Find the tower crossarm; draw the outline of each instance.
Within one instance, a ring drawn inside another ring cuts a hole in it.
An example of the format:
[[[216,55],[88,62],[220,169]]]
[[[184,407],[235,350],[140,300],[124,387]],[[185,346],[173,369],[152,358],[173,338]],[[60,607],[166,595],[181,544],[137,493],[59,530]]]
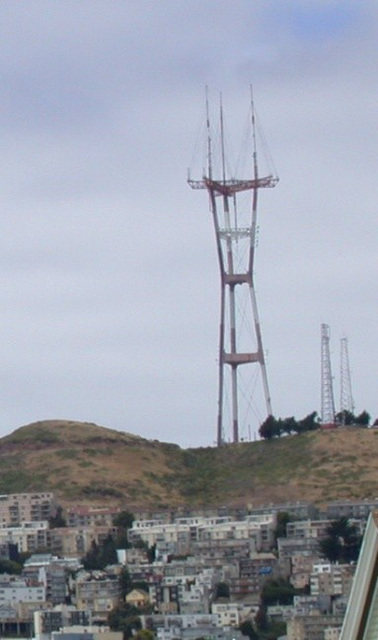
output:
[[[207,189],[216,195],[231,196],[239,192],[268,187],[271,188],[275,187],[278,182],[278,178],[270,175],[268,176],[251,180],[243,180],[233,179],[217,181],[205,177],[201,180],[188,180],[188,184],[194,189]]]
[[[234,273],[230,274],[226,273],[224,275],[224,283],[232,287],[236,285],[245,284],[252,286],[252,275],[248,272],[243,273]]]
[[[242,228],[219,228],[219,236],[223,239],[231,238],[236,239],[247,238],[251,236],[251,227],[246,227]]]
[[[229,365],[236,366],[244,364],[252,363],[261,361],[260,355],[257,351],[256,353],[224,353],[224,362]]]

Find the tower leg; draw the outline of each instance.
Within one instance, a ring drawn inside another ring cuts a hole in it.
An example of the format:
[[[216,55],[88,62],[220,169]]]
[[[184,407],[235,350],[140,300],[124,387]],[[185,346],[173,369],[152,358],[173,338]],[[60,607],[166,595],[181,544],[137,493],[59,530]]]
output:
[[[224,382],[224,344],[225,338],[224,334],[225,330],[225,287],[222,283],[221,292],[220,317],[219,340],[218,374],[218,409],[217,432],[217,446],[224,444],[223,421],[223,404]]]
[[[253,285],[250,285],[250,295],[251,299],[254,318],[255,330],[257,342],[257,346],[258,360],[260,364],[265,401],[266,405],[267,415],[272,415],[272,408],[267,375],[263,345],[262,340],[262,336],[260,323],[258,313],[256,297],[255,292]]]

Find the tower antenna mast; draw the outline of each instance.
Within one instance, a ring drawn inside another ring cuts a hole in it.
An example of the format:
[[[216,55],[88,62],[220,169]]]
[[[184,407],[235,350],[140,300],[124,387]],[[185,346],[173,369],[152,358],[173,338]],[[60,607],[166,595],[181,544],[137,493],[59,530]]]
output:
[[[322,324],[321,327],[321,420],[323,424],[327,424],[334,423],[335,419],[335,409],[333,389],[333,381],[331,368],[330,345],[330,327],[326,324]]]
[[[342,337],[340,343],[340,408],[342,423],[345,424],[346,412],[354,414],[354,404],[352,392],[351,373],[349,364],[348,345],[348,341],[347,337]]]
[[[252,161],[252,176],[245,180],[227,176],[224,125],[223,99],[220,95],[220,154],[221,176],[216,180],[213,175],[213,152],[211,138],[208,94],[206,89],[207,144],[208,166],[207,174],[200,180],[188,179],[188,184],[194,189],[204,189],[208,191],[211,212],[215,233],[220,275],[220,314],[219,337],[217,443],[219,447],[229,439],[236,443],[240,440],[240,416],[242,406],[250,412],[254,409],[252,384],[245,390],[240,388],[240,369],[256,369],[256,364],[261,372],[263,393],[263,400],[266,416],[272,413],[260,324],[257,307],[253,276],[257,221],[258,189],[277,186],[278,178],[271,175],[258,177],[255,116],[253,98],[251,88],[251,123],[253,139]],[[226,402],[229,397],[231,401],[230,416],[226,416]],[[249,302],[239,306],[244,295]],[[248,333],[245,328],[246,316],[250,327]],[[232,205],[234,213],[232,222],[230,212]],[[249,415],[246,424],[250,424],[251,415]],[[240,206],[241,195],[244,200]],[[243,314],[238,312],[243,307]]]

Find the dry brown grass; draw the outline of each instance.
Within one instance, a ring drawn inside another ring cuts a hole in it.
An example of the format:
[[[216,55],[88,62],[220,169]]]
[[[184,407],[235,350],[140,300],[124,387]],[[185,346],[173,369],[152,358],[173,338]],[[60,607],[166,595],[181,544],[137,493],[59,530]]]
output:
[[[53,490],[62,503],[89,502],[99,504],[112,503],[134,508],[140,507],[171,508],[184,504],[196,505],[253,504],[279,503],[299,500],[323,503],[330,500],[350,498],[374,498],[378,496],[378,469],[375,462],[378,445],[378,429],[348,428],[324,432],[318,431],[267,442],[244,443],[220,448],[204,448],[185,451],[176,446],[152,441],[92,424],[59,420],[35,423],[21,428],[0,440],[0,493],[40,490]]]

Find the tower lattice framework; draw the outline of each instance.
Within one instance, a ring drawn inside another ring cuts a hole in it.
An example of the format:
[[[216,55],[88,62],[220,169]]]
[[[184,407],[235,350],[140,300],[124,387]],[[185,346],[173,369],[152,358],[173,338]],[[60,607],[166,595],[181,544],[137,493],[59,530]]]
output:
[[[272,413],[265,358],[254,284],[254,264],[257,228],[257,210],[259,189],[275,187],[279,179],[271,175],[259,177],[257,158],[255,112],[252,98],[250,126],[252,134],[252,146],[249,167],[249,177],[245,179],[231,177],[226,169],[227,161],[226,157],[222,100],[220,106],[220,162],[218,157],[216,176],[208,98],[206,102],[207,120],[207,169],[201,180],[187,179],[193,189],[207,189],[215,234],[221,285],[218,370],[218,398],[217,441],[218,447],[230,439],[236,444],[240,438],[240,413],[241,405],[253,411],[253,395],[255,391],[250,383],[244,388],[240,387],[241,370],[259,367],[261,376],[262,402],[265,407],[266,416]],[[225,410],[229,403],[229,413]]]
[[[344,420],[346,412],[353,414],[354,412],[354,404],[352,392],[351,374],[349,365],[348,342],[347,336],[340,339],[340,411],[342,415],[342,420]]]
[[[333,423],[335,420],[335,409],[333,389],[333,380],[331,367],[330,344],[330,327],[326,324],[322,324],[321,327],[321,420],[323,424]]]

